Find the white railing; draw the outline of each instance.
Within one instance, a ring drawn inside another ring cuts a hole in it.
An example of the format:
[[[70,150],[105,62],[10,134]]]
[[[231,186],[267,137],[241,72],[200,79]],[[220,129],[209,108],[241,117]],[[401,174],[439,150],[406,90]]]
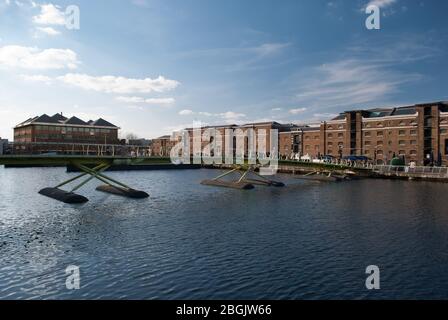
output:
[[[441,167],[419,166],[403,166],[381,165],[373,165],[373,171],[381,174],[396,175],[410,175],[408,176],[417,175],[424,175],[438,177],[448,178],[448,167]]]

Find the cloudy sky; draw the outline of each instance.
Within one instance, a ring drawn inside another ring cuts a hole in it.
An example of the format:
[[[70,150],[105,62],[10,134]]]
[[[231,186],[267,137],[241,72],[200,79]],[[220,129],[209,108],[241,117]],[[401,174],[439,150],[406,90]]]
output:
[[[192,124],[195,119],[210,124],[235,123],[268,120],[287,122],[313,122],[327,119],[344,110],[382,106],[395,106],[432,101],[448,100],[447,70],[448,30],[448,1],[428,0],[371,0],[381,8],[381,30],[365,29],[365,9],[369,0],[283,0],[279,1],[255,0],[80,0],[60,1],[0,0],[0,136],[12,139],[12,126],[37,114],[62,112],[66,115],[76,115],[86,120],[103,117],[123,128],[123,134],[132,132],[141,137],[152,138]],[[76,4],[80,10],[80,30],[71,30],[65,26],[65,9]]]

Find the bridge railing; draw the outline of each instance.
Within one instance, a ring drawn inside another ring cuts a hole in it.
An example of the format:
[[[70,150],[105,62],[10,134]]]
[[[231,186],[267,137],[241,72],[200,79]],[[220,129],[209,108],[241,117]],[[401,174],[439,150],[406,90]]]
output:
[[[414,166],[404,166],[382,165],[373,165],[373,171],[382,174],[402,176],[410,175],[409,176],[415,175],[426,176],[431,176],[443,178],[448,178],[448,167]]]
[[[13,142],[8,145],[8,154],[15,155],[35,155],[44,154],[67,155],[85,155],[108,156],[131,156],[148,157],[152,156],[151,149],[147,146],[135,145],[113,144],[76,143],[43,142],[19,143]]]

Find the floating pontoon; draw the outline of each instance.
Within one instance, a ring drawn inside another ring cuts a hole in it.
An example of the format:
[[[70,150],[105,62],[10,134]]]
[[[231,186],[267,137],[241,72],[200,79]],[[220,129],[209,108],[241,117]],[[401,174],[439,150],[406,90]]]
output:
[[[285,187],[284,183],[272,180],[270,180],[256,172],[256,166],[248,166],[240,165],[233,169],[222,174],[215,178],[211,180],[205,180],[201,182],[201,184],[211,186],[224,187],[238,189],[246,190],[253,189],[255,184],[256,185],[281,187]],[[240,178],[235,181],[231,181],[223,180],[221,179],[233,173],[240,173]],[[255,176],[254,178],[246,178],[250,175]]]

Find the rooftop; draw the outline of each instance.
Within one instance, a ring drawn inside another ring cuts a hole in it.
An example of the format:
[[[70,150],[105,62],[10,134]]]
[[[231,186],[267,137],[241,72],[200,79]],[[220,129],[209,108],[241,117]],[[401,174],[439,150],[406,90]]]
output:
[[[32,118],[30,118],[23,122],[18,124],[16,127],[21,127],[33,124],[39,124],[52,125],[50,124],[59,125],[86,126],[97,127],[105,127],[109,128],[120,129],[118,127],[111,123],[101,118],[94,121],[90,120],[86,122],[79,118],[74,116],[70,118],[65,117],[61,114],[57,113],[52,116],[49,116],[46,114]]]

